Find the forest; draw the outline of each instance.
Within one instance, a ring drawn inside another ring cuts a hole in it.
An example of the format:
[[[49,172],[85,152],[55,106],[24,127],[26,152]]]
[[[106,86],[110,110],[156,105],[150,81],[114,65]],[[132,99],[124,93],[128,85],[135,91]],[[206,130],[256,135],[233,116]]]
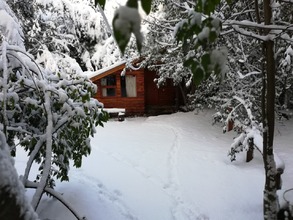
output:
[[[277,195],[278,185],[277,177],[284,168],[274,157],[274,141],[276,121],[291,120],[293,108],[293,36],[293,27],[292,0],[216,0],[212,1],[198,0],[130,0],[124,1],[102,0],[0,0],[0,112],[0,219],[38,219],[36,212],[43,195],[48,193],[62,202],[78,219],[82,219],[62,198],[61,194],[55,191],[56,181],[69,181],[70,162],[76,167],[82,167],[82,158],[91,154],[91,139],[100,127],[106,126],[109,116],[103,109],[103,104],[94,98],[97,88],[84,73],[99,70],[121,61],[128,61],[139,57],[143,58],[141,65],[157,72],[156,85],[160,88],[169,78],[179,87],[184,101],[181,110],[185,112],[200,111],[210,109],[215,111],[212,118],[214,124],[220,124],[224,133],[234,132],[235,136],[231,141],[229,156],[231,161],[237,160],[239,153],[255,149],[262,154],[265,177],[263,195],[263,219],[281,219],[280,206]],[[19,176],[14,166],[14,158],[20,147],[28,154],[25,172]],[[25,195],[25,188],[34,188],[35,192],[30,202]],[[31,169],[34,163],[38,164],[38,173],[34,179],[30,179]],[[292,219],[293,213],[286,209],[284,219]]]

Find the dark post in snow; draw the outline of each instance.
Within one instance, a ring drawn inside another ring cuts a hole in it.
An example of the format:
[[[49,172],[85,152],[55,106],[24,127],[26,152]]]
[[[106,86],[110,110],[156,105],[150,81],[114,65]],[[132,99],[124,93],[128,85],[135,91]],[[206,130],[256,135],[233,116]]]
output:
[[[263,157],[265,172],[264,202],[263,204],[264,220],[273,220],[277,219],[278,205],[277,191],[276,182],[276,166],[274,158],[273,149],[274,132],[275,110],[275,71],[274,44],[273,40],[268,39],[268,40],[264,42],[265,67],[264,82],[264,94],[262,108],[263,106],[263,124],[264,128],[263,135]],[[271,0],[264,0],[263,7],[264,5],[264,17],[265,25],[270,25],[271,23],[272,15]],[[269,34],[268,30],[265,34]]]
[[[250,162],[253,158],[254,148],[254,142],[253,138],[250,138],[248,141],[248,150],[246,156],[246,162]]]

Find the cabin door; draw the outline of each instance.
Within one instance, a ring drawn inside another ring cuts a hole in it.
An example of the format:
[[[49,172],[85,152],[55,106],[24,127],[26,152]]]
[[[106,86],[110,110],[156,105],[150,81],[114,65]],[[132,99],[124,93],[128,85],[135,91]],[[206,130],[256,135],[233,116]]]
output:
[[[146,71],[145,74],[145,96],[146,106],[147,108],[151,106],[155,106],[159,105],[159,91],[155,82],[154,83],[154,78],[155,80],[156,76],[155,72]]]

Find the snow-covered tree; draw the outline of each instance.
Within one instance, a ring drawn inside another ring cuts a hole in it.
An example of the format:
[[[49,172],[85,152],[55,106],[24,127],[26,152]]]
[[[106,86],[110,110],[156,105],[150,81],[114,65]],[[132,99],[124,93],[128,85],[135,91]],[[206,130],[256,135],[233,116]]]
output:
[[[277,211],[277,201],[275,180],[276,172],[273,151],[274,121],[275,110],[286,109],[291,99],[292,90],[290,82],[292,78],[291,65],[292,47],[291,29],[290,22],[293,18],[288,12],[288,1],[277,2],[273,1],[241,1],[228,2],[224,1],[188,1],[183,3],[179,1],[163,1],[154,6],[158,8],[170,7],[166,11],[169,16],[164,16],[164,20],[157,16],[161,22],[153,22],[153,41],[167,50],[162,50],[165,54],[171,48],[175,48],[173,42],[163,41],[164,37],[168,40],[158,27],[164,30],[175,31],[177,39],[181,41],[181,52],[183,56],[171,56],[172,58],[180,60],[191,70],[194,82],[201,82],[192,96],[192,104],[197,107],[206,106],[213,106],[220,111],[215,116],[215,120],[221,120],[226,123],[225,130],[230,122],[234,123],[234,128],[239,134],[232,146],[230,154],[235,160],[235,153],[256,144],[256,137],[262,137],[263,156],[266,174],[266,179],[264,199],[264,219],[275,219]],[[212,57],[212,52],[205,56],[204,52],[214,46],[213,41],[219,46],[226,45],[228,57],[228,70],[221,84],[213,74],[213,70],[217,73],[217,67],[223,64],[219,53]],[[165,60],[157,65],[171,67],[163,77],[175,73],[175,79],[185,75],[175,70],[177,66]],[[187,14],[187,18],[171,16],[175,4]],[[211,66],[216,68],[211,68],[212,74],[207,74]],[[159,51],[154,53],[154,57],[160,55]],[[176,29],[172,23],[177,23]],[[185,52],[188,57],[183,57]],[[210,64],[217,62],[215,66]],[[212,40],[218,37],[217,41]],[[279,67],[277,71],[275,65]],[[219,25],[215,25],[218,21]]]
[[[212,4],[205,2],[187,1],[185,2],[174,0],[163,1],[159,0],[153,2],[154,13],[148,20],[149,26],[148,45],[149,49],[147,53],[148,65],[152,68],[156,69],[158,73],[158,85],[164,83],[166,79],[171,78],[175,84],[180,86],[183,96],[194,91],[194,85],[199,85],[202,80],[208,79],[210,75],[219,77],[225,68],[225,61],[226,53],[225,49],[216,46],[215,41],[221,30],[221,22],[215,17],[211,16]]]
[[[181,20],[188,18],[188,11],[183,7],[192,7],[188,2],[184,3],[181,1],[174,1],[154,0],[152,3],[152,13],[147,17],[145,22],[148,29],[148,33],[146,36],[145,50],[143,54],[146,58],[146,64],[148,68],[156,70],[157,74],[157,82],[158,86],[164,84],[167,79],[172,79],[174,83],[180,87],[186,104],[187,104],[186,90],[187,88],[191,89],[193,84],[192,81],[192,74],[191,70],[183,65],[185,56],[189,49],[182,50],[182,42],[176,42],[174,33],[177,25]],[[193,44],[190,42],[190,49]]]
[[[42,64],[54,71],[63,65],[62,59],[72,58],[70,62],[65,61],[66,66],[72,64],[72,70],[79,66],[83,71],[87,70],[92,71],[97,70],[110,65],[121,59],[119,50],[112,37],[106,21],[102,14],[100,8],[95,6],[91,0],[58,0],[54,1],[48,0],[35,0],[25,4],[25,1],[8,1],[8,3],[14,12],[17,14],[25,36],[24,41],[27,50],[33,55],[39,58]],[[115,4],[109,4],[105,9],[108,11],[115,10]],[[108,18],[112,13],[106,12]]]
[[[93,70],[95,66],[91,59],[95,52],[95,46],[107,37],[101,17],[100,13],[94,8],[90,1],[82,0],[68,0],[46,1],[39,0],[35,5],[36,11],[35,15],[36,19],[31,29],[27,32],[30,48],[34,53],[41,57],[46,57],[43,59],[47,59],[49,51],[52,55],[52,59],[56,58],[60,60],[68,56],[76,60],[76,61],[83,70]],[[48,65],[50,65],[50,60],[48,60]]]
[[[125,9],[126,0],[122,1],[116,1],[119,4],[115,4],[115,1],[112,1],[103,6],[104,10],[100,9],[102,16],[106,26],[108,38],[100,44],[96,45],[96,53],[94,54],[92,59],[97,67],[104,67],[109,66],[113,64],[118,61],[124,60],[129,61],[140,56],[136,47],[136,43],[135,36],[132,34],[130,34],[130,38],[127,46],[127,50],[125,50],[123,55],[121,48],[120,49],[116,40],[114,36],[115,33],[113,23],[114,17],[118,18],[118,12],[120,7]],[[134,16],[125,16],[131,18],[135,20]],[[136,17],[140,19],[137,12]],[[97,5],[99,9],[102,6]],[[121,13],[127,15],[130,13]],[[136,9],[132,10],[130,11],[137,11]],[[104,2],[100,3],[101,4]],[[131,29],[130,32],[131,33]]]
[[[240,48],[239,52],[242,53],[242,59],[237,58],[238,62],[230,70],[240,77],[235,82],[241,85],[248,79],[251,80],[247,87],[241,87],[236,90],[232,89],[233,99],[237,101],[229,107],[227,117],[228,122],[232,117],[240,134],[235,140],[232,146],[230,154],[234,160],[235,154],[244,148],[248,149],[252,146],[257,146],[263,154],[263,158],[265,170],[264,211],[264,219],[275,219],[278,211],[278,200],[276,192],[277,188],[276,183],[277,169],[274,157],[273,148],[275,116],[276,110],[284,104],[284,97],[290,89],[286,83],[292,73],[287,72],[290,68],[290,51],[292,39],[290,36],[290,23],[286,21],[288,18],[281,18],[281,11],[287,7],[288,2],[262,1],[264,2],[248,1],[235,1],[231,10],[229,8],[227,14],[222,13],[223,26],[225,35],[233,34],[237,34],[239,41],[233,48]],[[222,12],[229,6],[221,5],[220,12]],[[231,56],[230,63],[231,65],[235,61]],[[246,118],[246,121],[240,121],[239,118]],[[278,48],[278,45],[283,45],[283,48]],[[244,65],[244,69],[238,68]],[[261,144],[257,143],[261,138]],[[277,71],[276,66],[279,67]],[[280,99],[283,103],[279,102]]]

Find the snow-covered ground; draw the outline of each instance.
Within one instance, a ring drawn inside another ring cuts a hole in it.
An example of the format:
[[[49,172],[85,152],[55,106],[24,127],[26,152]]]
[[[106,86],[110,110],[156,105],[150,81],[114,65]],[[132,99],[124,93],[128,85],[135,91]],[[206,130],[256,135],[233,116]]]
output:
[[[179,113],[154,117],[142,118],[127,118],[123,123],[113,120],[105,124],[105,128],[98,127],[96,136],[92,140],[92,154],[83,160],[82,169],[71,168],[70,175],[70,182],[57,183],[57,188],[80,214],[86,216],[88,220],[127,220],[131,219],[146,220],[202,220],[206,219],[225,220],[233,219],[237,220],[262,219],[262,196],[264,181],[263,165],[261,156],[256,151],[254,160],[249,163],[244,163],[244,155],[239,155],[236,162],[231,163],[227,153],[233,137],[233,133],[223,134],[221,127],[211,125],[211,111],[196,113]],[[283,177],[283,189],[293,188],[293,135],[293,120],[277,123],[275,149],[280,158],[284,160],[286,167]],[[59,220],[71,220],[75,218],[56,200],[44,196],[38,212],[42,219]],[[16,163],[17,169],[21,175],[26,164],[26,157],[23,153],[19,153]],[[28,197],[33,193],[29,190]]]

